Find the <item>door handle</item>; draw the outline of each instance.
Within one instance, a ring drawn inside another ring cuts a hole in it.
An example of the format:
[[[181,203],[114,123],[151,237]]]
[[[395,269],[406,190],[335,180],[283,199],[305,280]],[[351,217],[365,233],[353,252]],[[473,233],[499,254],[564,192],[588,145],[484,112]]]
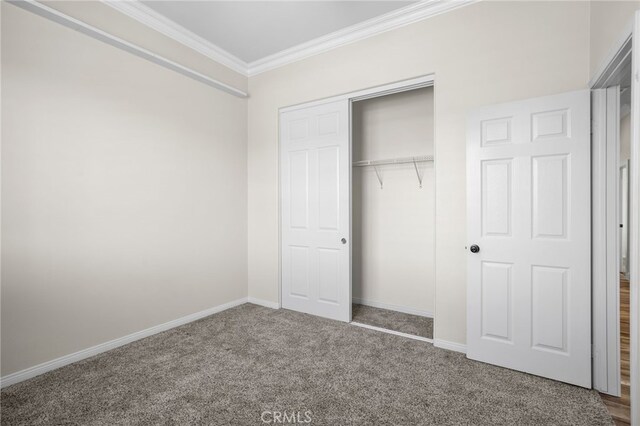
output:
[[[346,244],[347,242],[346,238],[342,238],[341,241],[342,244]]]
[[[479,246],[474,244],[475,245],[471,245],[470,250],[474,254],[479,252],[480,251],[480,247]]]

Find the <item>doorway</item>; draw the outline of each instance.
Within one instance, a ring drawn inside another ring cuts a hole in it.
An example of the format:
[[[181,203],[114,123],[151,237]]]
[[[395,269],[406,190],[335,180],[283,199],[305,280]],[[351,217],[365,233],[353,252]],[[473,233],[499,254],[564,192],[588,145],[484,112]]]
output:
[[[634,166],[631,156],[633,119],[631,104],[633,55],[630,37],[619,52],[615,66],[596,86],[592,93],[594,129],[593,134],[594,169],[593,182],[594,206],[594,245],[593,249],[594,269],[593,289],[594,293],[594,386],[601,394],[602,399],[615,421],[622,425],[631,423],[631,322],[630,273],[637,260],[630,256],[631,227],[630,220],[630,172]]]
[[[434,120],[434,88],[432,86],[352,102],[352,270],[353,299],[352,320],[355,324],[408,335],[432,342],[435,286],[435,243]]]

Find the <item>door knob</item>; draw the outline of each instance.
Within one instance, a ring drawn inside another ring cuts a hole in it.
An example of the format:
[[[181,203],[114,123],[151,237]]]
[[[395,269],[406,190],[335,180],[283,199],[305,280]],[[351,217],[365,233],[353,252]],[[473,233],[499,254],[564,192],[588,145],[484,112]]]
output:
[[[341,241],[342,244],[346,244],[347,242],[346,238],[342,238]]]
[[[480,251],[480,247],[479,246],[474,244],[475,245],[471,245],[470,250],[473,253],[478,253]]]

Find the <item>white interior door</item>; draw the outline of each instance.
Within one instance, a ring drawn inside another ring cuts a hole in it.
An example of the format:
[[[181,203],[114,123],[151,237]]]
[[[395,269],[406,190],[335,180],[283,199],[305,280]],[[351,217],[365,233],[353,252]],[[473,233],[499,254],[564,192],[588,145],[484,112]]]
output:
[[[280,113],[281,213],[282,307],[294,310],[343,321],[351,321],[350,247],[350,147],[349,103],[346,99]]]
[[[591,336],[590,199],[590,99],[588,90],[557,95],[486,107],[472,114],[469,121],[467,154],[468,216],[468,244],[480,247],[478,252],[468,252],[468,269],[467,354],[469,358],[591,388]]]

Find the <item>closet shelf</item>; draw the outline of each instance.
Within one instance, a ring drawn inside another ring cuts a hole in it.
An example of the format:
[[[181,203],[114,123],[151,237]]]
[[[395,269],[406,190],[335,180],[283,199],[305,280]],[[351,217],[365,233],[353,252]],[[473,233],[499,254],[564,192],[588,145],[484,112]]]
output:
[[[423,176],[421,176],[418,168],[417,163],[430,162],[434,161],[434,157],[431,155],[425,155],[423,156],[406,157],[400,158],[377,160],[365,160],[353,162],[353,167],[366,167],[370,166],[374,168],[377,177],[380,184],[380,188],[383,189],[383,182],[382,177],[377,166],[413,163],[419,183],[420,188],[422,188],[423,180]]]
[[[397,158],[380,160],[367,160],[357,161],[353,163],[353,167],[379,166],[383,165],[404,164],[410,163],[429,162],[434,161],[433,155],[425,155],[423,156],[418,156]]]

